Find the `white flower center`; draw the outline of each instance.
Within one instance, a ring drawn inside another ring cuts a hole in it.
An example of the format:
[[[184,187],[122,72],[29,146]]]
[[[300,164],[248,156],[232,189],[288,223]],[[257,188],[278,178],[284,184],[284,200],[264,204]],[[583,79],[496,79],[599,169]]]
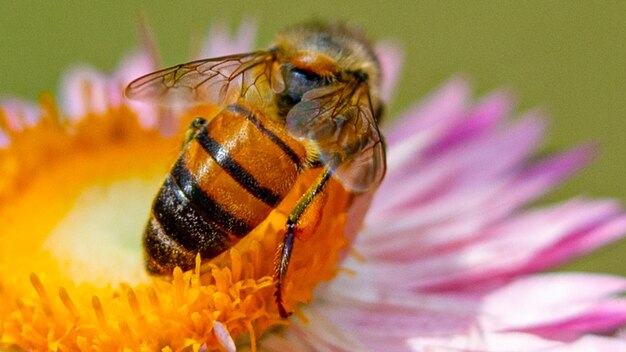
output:
[[[99,286],[116,285],[121,282],[136,283],[148,280],[144,268],[141,237],[149,212],[151,202],[162,178],[151,180],[129,179],[106,185],[96,185],[85,190],[77,199],[73,207],[64,219],[59,222],[44,245],[58,261],[69,278],[78,283],[86,282]]]

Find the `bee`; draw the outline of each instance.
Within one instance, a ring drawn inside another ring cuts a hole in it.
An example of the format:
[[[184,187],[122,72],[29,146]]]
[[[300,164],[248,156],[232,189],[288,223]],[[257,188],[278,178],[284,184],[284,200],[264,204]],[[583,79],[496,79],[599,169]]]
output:
[[[126,97],[166,105],[216,104],[224,108],[210,119],[196,118],[188,128],[180,154],[154,200],[143,238],[147,270],[153,274],[168,274],[177,266],[185,270],[194,268],[197,253],[204,259],[213,258],[231,247],[263,221],[294,186],[299,174],[308,169],[320,169],[319,176],[300,197],[287,219],[283,241],[278,245],[275,266],[275,298],[279,313],[283,318],[289,315],[284,306],[282,289],[294,244],[302,230],[299,221],[306,211],[321,211],[322,207],[313,204],[325,201],[325,186],[332,177],[354,195],[372,191],[383,179],[386,167],[384,145],[378,126],[384,107],[379,93],[381,71],[380,64],[370,44],[360,33],[341,24],[311,23],[293,27],[277,35],[276,43],[267,50],[188,62],[148,74],[131,82],[126,89]]]

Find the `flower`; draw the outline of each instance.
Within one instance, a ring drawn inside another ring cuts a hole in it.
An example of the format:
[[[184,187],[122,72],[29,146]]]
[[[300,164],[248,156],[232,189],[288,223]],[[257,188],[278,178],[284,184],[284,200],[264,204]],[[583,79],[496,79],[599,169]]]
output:
[[[626,215],[614,201],[577,199],[539,209],[527,205],[591,159],[591,148],[582,147],[537,161],[531,159],[546,126],[538,111],[506,123],[512,104],[507,94],[496,93],[474,106],[470,102],[467,81],[455,78],[396,120],[387,133],[388,171],[349,255],[337,266],[348,240],[340,233],[351,216],[363,211],[355,206],[348,215],[343,212],[348,198],[339,185],[333,185],[334,198],[315,240],[299,242],[287,279],[286,296],[297,316],[287,321],[280,319],[273,303],[272,256],[290,207],[309,181],[305,179],[269,218],[237,245],[214,260],[186,272],[175,270],[172,278],[150,278],[144,273],[139,236],[149,210],[149,205],[179,147],[181,132],[194,116],[212,116],[217,107],[201,106],[188,111],[169,111],[124,100],[120,92],[129,80],[157,68],[149,43],[142,50],[125,59],[111,77],[84,66],[69,73],[63,81],[60,109],[50,95],[44,95],[37,106],[14,99],[0,103],[0,218],[3,224],[0,248],[0,348],[43,350],[202,350],[246,348],[276,351],[359,350],[392,351],[446,351],[614,350],[626,347],[626,341],[612,333],[626,324],[626,303],[618,295],[626,289],[626,279],[596,274],[539,272],[608,243],[626,234]],[[247,23],[232,41],[223,30],[215,29],[202,53],[206,57],[251,49],[253,27]],[[400,58],[397,48],[389,45],[380,50],[386,82],[382,96],[390,97]],[[315,286],[333,278],[313,292]]]
[[[372,203],[362,231],[353,245],[359,256],[348,257],[341,265],[355,274],[340,276],[317,291],[315,300],[303,310],[310,320],[308,324],[295,323],[283,336],[271,336],[262,342],[271,350],[285,350],[286,346],[299,346],[298,351],[330,350],[359,351],[626,351],[626,339],[610,336],[626,324],[626,300],[620,296],[626,289],[626,279],[602,274],[553,272],[539,273],[622,237],[626,228],[626,215],[615,201],[577,198],[555,205],[533,208],[528,205],[588,162],[594,154],[591,147],[583,146],[538,160],[532,158],[545,130],[545,120],[540,112],[532,111],[512,121],[505,120],[512,110],[511,98],[507,93],[497,92],[470,106],[468,83],[462,79],[452,79],[423,102],[410,109],[387,130],[388,172]]]

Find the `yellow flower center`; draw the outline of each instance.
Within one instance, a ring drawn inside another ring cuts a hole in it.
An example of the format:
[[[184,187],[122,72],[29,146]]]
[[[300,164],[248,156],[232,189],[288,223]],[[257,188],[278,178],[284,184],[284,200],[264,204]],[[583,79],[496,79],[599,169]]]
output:
[[[144,270],[140,236],[143,230],[147,209],[162,179],[156,178],[152,180],[130,179],[106,185],[96,185],[85,189],[76,200],[72,208],[50,233],[43,247],[49,251],[62,267],[64,274],[76,282],[85,282],[98,286],[116,284],[123,282],[135,283],[148,281]],[[97,251],[84,250],[87,248],[97,248]]]
[[[273,326],[288,324],[278,314],[274,301],[274,262],[277,245],[282,239],[287,215],[298,198],[314,180],[316,172],[302,174],[297,185],[267,219],[234,247],[210,261],[198,262],[196,269],[186,272],[175,270],[171,278],[152,278],[145,273],[141,245],[141,236],[153,197],[178,152],[184,129],[174,137],[164,137],[157,131],[141,128],[133,112],[125,107],[110,110],[102,115],[89,115],[74,123],[63,123],[51,98],[42,100],[42,119],[36,126],[19,132],[8,132],[12,143],[0,153],[0,221],[3,225],[0,233],[0,348],[47,350],[199,350],[203,345],[210,349],[222,348],[229,343],[224,336],[224,329],[238,342],[249,341],[255,350],[255,338]],[[330,197],[315,235],[310,239],[296,242],[284,290],[287,308],[292,310],[311,299],[311,293],[320,281],[331,279],[336,273],[339,254],[347,244],[344,231],[350,197],[338,183],[331,181],[328,186]],[[180,120],[185,127],[192,116],[212,116],[216,110],[206,107],[196,109]]]

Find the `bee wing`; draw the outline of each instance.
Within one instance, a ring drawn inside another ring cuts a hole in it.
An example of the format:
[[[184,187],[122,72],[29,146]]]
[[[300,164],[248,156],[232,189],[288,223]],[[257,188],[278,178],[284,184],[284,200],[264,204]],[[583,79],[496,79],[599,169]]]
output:
[[[250,53],[198,60],[164,69],[148,74],[132,81],[126,89],[126,96],[132,99],[153,102],[159,105],[171,106],[175,104],[188,105],[203,103],[223,104],[236,101],[240,98],[251,98],[254,93],[263,102],[272,91],[261,85],[267,85],[275,91],[283,91],[284,83],[280,74],[272,53],[268,51],[258,51]]]
[[[358,82],[338,83],[309,91],[303,97],[301,101],[292,108],[287,117],[287,129],[291,135],[297,138],[310,140],[316,145],[320,160],[332,170],[334,176],[341,181],[345,187],[355,192],[364,192],[381,181],[385,173],[386,165],[383,141],[376,124],[367,87],[363,84]]]

